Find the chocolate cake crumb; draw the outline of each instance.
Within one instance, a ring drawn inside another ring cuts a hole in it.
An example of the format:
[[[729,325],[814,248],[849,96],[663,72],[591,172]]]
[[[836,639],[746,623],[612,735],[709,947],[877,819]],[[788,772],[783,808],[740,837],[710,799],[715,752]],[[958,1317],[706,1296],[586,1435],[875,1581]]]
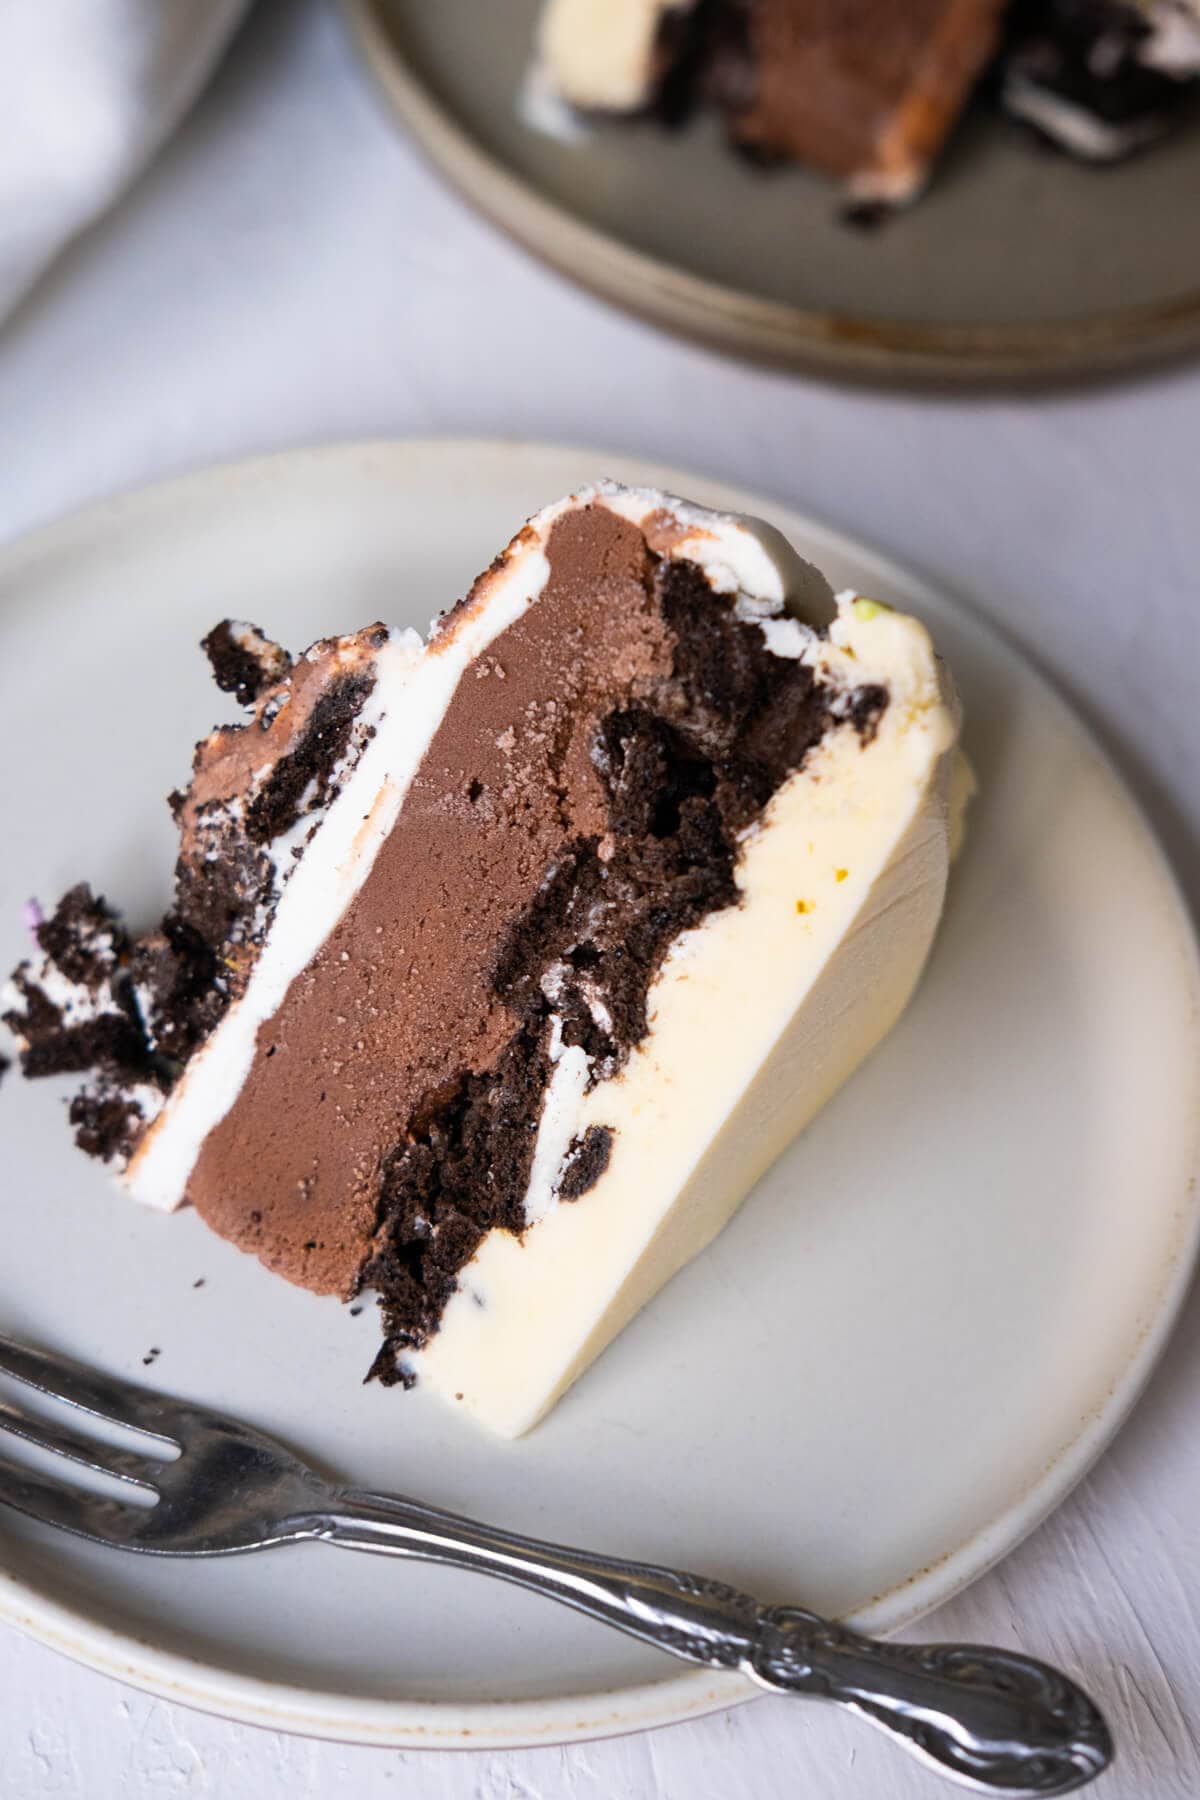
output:
[[[266,689],[282,680],[292,668],[292,658],[280,645],[265,637],[260,627],[226,619],[218,624],[200,643],[208,658],[217,686],[223,691],[233,693],[242,707],[250,707]]]
[[[267,903],[275,884],[275,872],[268,857],[257,846],[247,843],[235,828],[213,808],[199,808],[197,823],[205,838],[202,849],[177,861],[174,915],[214,954],[227,950],[230,942],[244,941],[253,934],[250,922],[259,908]],[[183,951],[182,942],[174,941],[173,949]]]
[[[76,1073],[95,1068],[111,1082],[154,1080],[155,1068],[128,987],[126,972],[130,940],[112,910],[83,883],[65,894],[52,916],[36,926],[36,943],[56,970],[79,990],[79,1000],[67,1013],[42,988],[31,963],[22,963],[13,974],[13,985],[22,1005],[3,1014],[4,1022],[24,1040],[19,1059],[24,1073],[31,1077]]]
[[[202,1288],[206,1285],[205,1278],[201,1277],[196,1279],[193,1283],[193,1288],[198,1289]]]
[[[198,746],[191,789],[170,795],[171,810],[183,834],[172,905],[156,928],[134,940],[104,899],[81,883],[66,894],[49,920],[33,920],[44,967],[27,960],[13,974],[17,1002],[3,1017],[19,1037],[22,1071],[31,1077],[88,1072],[94,1077],[70,1108],[79,1147],[105,1160],[128,1161],[157,1104],[245,986],[271,920],[284,878],[266,846],[312,812],[314,831],[335,792],[339,765],[350,751],[355,720],[374,684],[373,671],[335,674],[247,807],[237,790],[197,799],[201,779],[241,738],[247,726],[223,726]],[[203,641],[219,685],[248,705],[265,694],[258,722],[287,694],[291,658],[253,626],[224,621]],[[375,649],[387,638],[385,626],[360,634]],[[353,741],[356,750],[372,736],[369,729]]]
[[[863,232],[875,232],[896,215],[897,207],[882,199],[855,199],[841,205],[836,214],[841,223]]]
[[[9,1058],[0,1053],[0,1081],[1,1083],[11,1066],[11,1062]]]
[[[96,993],[113,975],[128,948],[128,938],[115,913],[108,906],[103,896],[94,896],[87,884],[78,884],[65,894],[52,915],[38,924],[35,934],[39,946],[68,981]]]
[[[29,990],[31,1002],[29,1022],[24,1025],[31,1041],[21,1053],[22,1071],[30,1077],[81,1073],[98,1066],[136,1075],[142,1072],[145,1046],[134,1021],[119,1011],[106,1012],[76,1025],[57,1022],[40,1031],[36,1023],[37,1008],[34,990]]]
[[[278,761],[265,786],[246,810],[246,831],[251,843],[265,844],[291,828],[303,813],[327,805],[336,766],[347,750],[354,722],[375,683],[373,673],[355,672],[337,679],[315,704],[298,746]]]
[[[398,1363],[396,1359],[404,1341],[385,1336],[384,1341],[363,1378],[364,1385],[378,1379],[384,1387],[399,1386],[409,1392],[416,1384],[417,1378],[413,1370]]]
[[[1006,10],[1004,41],[990,73],[994,100],[1045,148],[1090,160],[1109,161],[1130,155],[1157,140],[1177,125],[1196,118],[1200,103],[1200,82],[1185,70],[1158,66],[1150,53],[1154,29],[1145,9],[1132,0],[1014,0]],[[1082,141],[1065,126],[1067,121],[1083,118],[1093,129]],[[1028,98],[1043,102],[1030,112]]]
[[[658,74],[649,111],[660,123],[672,130],[680,129],[691,118],[699,99],[708,32],[707,22],[712,0],[699,0],[698,5],[670,9],[662,14],[657,24],[653,56],[654,67]]]
[[[591,1189],[605,1172],[610,1161],[613,1137],[612,1129],[593,1125],[580,1137],[576,1137],[568,1148],[557,1190],[559,1198],[568,1201],[575,1201]]]
[[[188,919],[175,910],[165,916],[161,928],[134,944],[130,957],[130,971],[148,1036],[152,1036],[154,1050],[181,1065],[210,1033],[224,1011],[228,998],[227,971],[218,960],[216,949]],[[185,906],[190,899],[185,881]]]
[[[862,685],[853,691],[849,715],[864,745],[871,743],[877,734],[879,721],[887,705],[889,696],[886,688],[877,684]]]
[[[398,1351],[423,1344],[435,1328],[464,1268],[488,1230],[499,1227],[518,1235],[524,1228],[524,1205],[544,1092],[549,1074],[538,1025],[524,1028],[513,1037],[492,1072],[464,1076],[452,1095],[441,1098],[427,1118],[414,1124],[411,1139],[391,1154],[383,1169],[376,1248],[361,1274],[360,1285],[379,1293],[385,1328],[384,1355],[375,1359],[371,1373],[389,1386],[405,1378],[395,1361]]]
[[[105,1161],[128,1157],[135,1146],[145,1121],[138,1105],[123,1095],[120,1090],[101,1081],[94,1084],[73,1098],[68,1109],[68,1118],[75,1128],[75,1143],[84,1152]]]
[[[160,1347],[152,1347],[147,1354],[143,1356],[142,1361],[144,1366],[149,1366],[160,1356],[161,1352]]]

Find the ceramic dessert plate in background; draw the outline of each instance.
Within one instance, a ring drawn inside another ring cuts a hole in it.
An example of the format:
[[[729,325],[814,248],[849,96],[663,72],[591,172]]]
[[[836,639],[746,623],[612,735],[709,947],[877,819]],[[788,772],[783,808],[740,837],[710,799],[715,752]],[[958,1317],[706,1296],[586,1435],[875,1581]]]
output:
[[[541,0],[481,6],[473,0],[345,0],[358,40],[384,93],[425,153],[477,207],[546,261],[600,294],[662,325],[732,351],[836,375],[888,381],[968,382],[1067,377],[1110,370],[1200,347],[1200,233],[1193,228],[1200,177],[1200,120],[1120,167],[1090,168],[1044,151],[1010,123],[975,108],[939,165],[933,186],[916,207],[875,230],[852,229],[837,220],[837,184],[794,166],[764,173],[728,151],[716,116],[699,116],[674,133],[649,120],[605,126],[567,142],[531,127],[519,103]]]
[[[513,444],[427,441],[306,451],[216,470],[104,504],[11,547],[0,558],[0,753],[8,770],[0,883],[0,962],[7,971],[23,952],[22,901],[56,895],[84,872],[138,924],[165,902],[175,838],[164,796],[186,774],[192,744],[221,712],[197,641],[221,614],[252,618],[292,647],[381,617],[425,627],[541,503],[601,474],[768,516],[835,581],[894,601],[925,619],[959,679],[981,790],[927,977],[901,1025],[760,1185],[727,1231],[655,1299],[535,1432],[514,1444],[490,1438],[431,1394],[361,1385],[379,1336],[371,1302],[357,1313],[276,1280],[185,1213],[143,1211],[71,1147],[59,1089],[5,1076],[0,1095],[5,1250],[0,1265],[2,1329],[247,1418],[357,1485],[401,1491],[543,1537],[709,1572],[772,1600],[796,1600],[885,1632],[914,1619],[985,1569],[1061,1499],[1119,1425],[1159,1351],[1186,1283],[1197,1224],[1200,981],[1194,944],[1164,859],[1122,785],[1080,725],[1019,656],[947,597],[864,548],[764,498],[616,455]],[[560,1741],[657,1724],[750,1697],[742,1683],[688,1670],[518,1590],[434,1567],[377,1564],[309,1545],[205,1564],[121,1557],[0,1515],[0,1616],[100,1669],[185,1702],[281,1729],[400,1746]]]

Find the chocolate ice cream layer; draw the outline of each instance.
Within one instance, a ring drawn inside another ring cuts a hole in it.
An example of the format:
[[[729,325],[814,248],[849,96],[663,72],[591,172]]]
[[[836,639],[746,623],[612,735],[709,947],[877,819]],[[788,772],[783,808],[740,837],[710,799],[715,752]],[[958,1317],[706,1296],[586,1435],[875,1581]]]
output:
[[[711,90],[726,112],[733,138],[744,148],[762,156],[795,158],[852,179],[857,197],[885,202],[908,200],[918,191],[995,45],[1005,0],[775,0],[719,0],[715,8],[717,41],[710,76]]]

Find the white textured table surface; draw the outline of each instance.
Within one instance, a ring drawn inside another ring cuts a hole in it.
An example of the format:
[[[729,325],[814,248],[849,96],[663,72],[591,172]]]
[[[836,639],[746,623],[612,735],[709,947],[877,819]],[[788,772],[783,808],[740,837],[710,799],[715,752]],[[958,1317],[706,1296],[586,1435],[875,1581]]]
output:
[[[332,12],[310,0],[262,5],[210,95],[177,144],[122,207],[77,249],[0,335],[0,536],[7,537],[102,493],[243,452],[351,436],[462,432],[540,437],[627,449],[775,492],[925,567],[1008,627],[1090,719],[1133,781],[1193,895],[1200,886],[1200,367],[1071,397],[935,400],[839,391],[740,367],[652,333],[545,274],[447,195],[382,113]],[[405,1795],[417,1800],[650,1800],[864,1796],[908,1800],[947,1791],[860,1726],[786,1701],[767,1701],[655,1734],[571,1749],[491,1754],[396,1754],[280,1738],[186,1712],[124,1689],[0,1629],[0,1795],[134,1800],[191,1794],[262,1800]],[[1109,1453],[1062,1510],[999,1568],[925,1624],[930,1633],[1027,1646],[1081,1675],[1107,1708],[1122,1747],[1121,1764],[1095,1790],[1107,1800],[1179,1800],[1200,1794],[1200,1305],[1194,1297],[1143,1402]]]

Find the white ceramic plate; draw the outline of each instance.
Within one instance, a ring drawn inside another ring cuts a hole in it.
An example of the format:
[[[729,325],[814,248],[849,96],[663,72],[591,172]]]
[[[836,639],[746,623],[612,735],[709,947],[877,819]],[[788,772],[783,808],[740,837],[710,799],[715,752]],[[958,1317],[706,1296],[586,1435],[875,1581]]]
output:
[[[527,1441],[496,1444],[428,1395],[361,1386],[376,1322],[290,1288],[208,1233],[194,1216],[143,1213],[70,1148],[59,1091],[7,1077],[0,1092],[4,1249],[0,1270],[2,1327],[259,1421],[362,1485],[403,1489],[537,1534],[710,1571],[766,1597],[800,1600],[889,1631],[938,1603],[1008,1549],[1061,1499],[1117,1427],[1158,1353],[1184,1287],[1197,1225],[1198,961],[1169,872],[1127,793],[1081,727],[1019,657],[950,600],[866,550],[768,501],[620,457],[532,446],[441,441],[315,450],[218,470],[106,504],[13,547],[0,560],[0,764],[4,769],[0,965],[22,953],[21,902],[86,876],[141,921],[164,902],[173,846],[164,793],[187,774],[190,746],[219,712],[196,640],[223,613],[252,617],[293,645],[379,617],[420,624],[459,594],[533,507],[599,472],[675,488],[712,503],[766,512],[832,577],[925,615],[960,678],[982,790],[928,978],[898,1030],[755,1193],[723,1238],[669,1287]],[[212,1564],[158,1562],[102,1552],[0,1517],[0,1615],[98,1668],[179,1700],[278,1728],[368,1742],[415,1745],[567,1740],[659,1723],[748,1697],[740,1682],[689,1670],[528,1595],[475,1577],[304,1547]]]

